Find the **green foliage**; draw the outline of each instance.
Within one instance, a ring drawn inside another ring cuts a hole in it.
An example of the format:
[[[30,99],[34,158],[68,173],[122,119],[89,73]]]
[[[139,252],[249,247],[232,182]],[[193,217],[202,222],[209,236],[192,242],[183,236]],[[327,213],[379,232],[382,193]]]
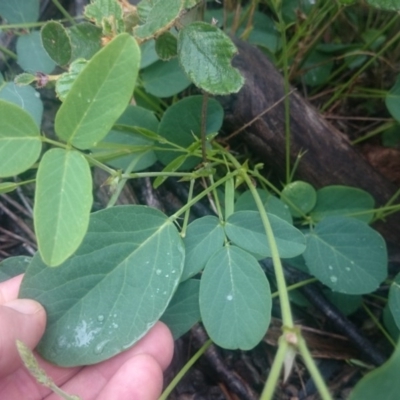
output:
[[[218,24],[258,45],[288,74],[304,73],[300,80],[310,91],[332,83],[334,62],[353,74],[386,39],[387,33],[370,27],[360,34],[360,43],[321,43],[318,37],[300,50],[290,33],[300,41],[312,25],[326,24],[326,15],[338,12],[336,2],[328,2],[318,10],[313,2],[283,1],[279,10],[272,4],[270,17],[249,5],[240,16],[223,10],[207,10],[208,22],[192,22],[197,16],[198,0],[142,0],[135,11],[125,12],[117,0],[93,0],[85,9],[86,20],[66,28],[59,22],[45,22],[41,31],[25,30],[17,42],[17,62],[28,72],[17,76],[15,83],[0,81],[0,175],[8,180],[0,183],[0,194],[11,191],[27,182],[8,179],[23,172],[33,178],[37,166],[34,211],[34,224],[40,250],[32,259],[12,258],[0,264],[0,280],[24,271],[29,262],[20,295],[40,301],[48,312],[48,328],[37,350],[48,360],[62,366],[96,364],[135,344],[161,317],[177,339],[201,319],[212,340],[223,348],[248,350],[259,344],[269,327],[272,301],[269,281],[257,261],[268,256],[273,260],[285,334],[281,337],[275,369],[294,358],[295,345],[286,338],[292,336],[301,344],[303,337],[293,322],[281,259],[308,271],[327,287],[327,297],[347,314],[361,306],[361,295],[373,292],[387,278],[387,254],[383,238],[366,224],[374,219],[374,198],[361,189],[335,185],[316,190],[310,184],[300,181],[289,182],[295,171],[287,171],[288,182],[281,190],[259,174],[262,167],[242,158],[238,161],[223,140],[215,140],[224,120],[223,108],[213,96],[239,92],[245,80],[231,62],[238,49]],[[189,201],[169,217],[155,209],[142,206],[112,207],[128,178],[154,177],[153,186],[158,187],[171,175],[191,182]],[[62,103],[55,116],[56,141],[41,124],[43,105],[36,90],[27,85],[34,82],[40,87],[55,85],[56,93]],[[92,213],[92,166],[106,170],[112,197],[106,209]],[[37,21],[31,0],[25,8],[16,0],[13,9],[1,2],[0,14],[11,23]],[[208,195],[217,215],[199,218],[188,224],[190,207]],[[398,277],[390,289],[388,312],[399,326]],[[386,104],[393,117],[398,120],[398,82],[386,95]],[[322,380],[306,350],[297,346],[320,390]],[[162,171],[146,170],[158,161],[165,166]],[[48,75],[57,64],[63,67],[61,75]],[[272,372],[268,383],[279,377]],[[299,13],[307,15],[303,22]]]
[[[244,250],[234,246],[226,246],[219,250],[210,258],[205,267],[200,284],[200,308],[202,321],[210,337],[215,343],[224,348],[248,350],[258,344],[264,335],[269,325],[272,305],[269,283],[256,259]]]
[[[258,211],[238,211],[229,216],[225,225],[225,232],[229,239],[236,245],[256,255],[258,259],[272,256],[272,251],[268,243],[264,227]],[[279,253],[280,258],[292,258],[303,253],[305,249],[305,239],[303,234],[297,229],[287,222],[272,214],[269,214],[268,217],[270,221]]]
[[[179,93],[188,87],[191,82],[185,74],[179,64],[179,61],[176,57],[170,60],[165,62],[162,61],[152,62],[151,65],[144,69],[141,75],[144,88],[150,94],[162,98],[170,97]]]
[[[44,48],[56,64],[61,65],[66,65],[70,61],[72,54],[72,47],[70,39],[66,30],[61,23],[54,21],[50,21],[44,25],[41,31],[41,35],[42,43]]]
[[[341,217],[327,217],[316,226],[307,236],[307,246],[304,255],[309,271],[323,283],[334,291],[350,294],[362,294],[369,293],[377,289],[379,285],[387,276],[387,254],[384,240],[379,234],[363,222],[353,219]]]
[[[201,131],[202,111],[202,96],[191,96],[183,99],[171,106],[164,114],[159,125],[158,134],[170,143],[160,145],[161,150],[156,151],[157,158],[165,165],[167,165],[177,158],[175,157],[187,151],[186,149],[195,144],[194,150],[200,146],[199,140]],[[206,135],[213,134],[219,131],[222,125],[223,119],[223,111],[221,105],[215,99],[211,99],[207,104],[205,131]],[[183,160],[184,162],[176,169],[183,170],[192,168],[200,162],[200,158],[187,154]],[[185,114],[185,118],[180,117]]]
[[[6,82],[0,89],[0,99],[4,100],[8,102],[13,103],[17,105],[28,113],[33,118],[37,125],[37,127],[40,127],[42,118],[43,110],[43,103],[41,102],[39,93],[31,86],[19,86],[13,82]]]
[[[8,23],[13,24],[20,24],[32,22],[36,22],[39,17],[39,12],[40,0],[14,0],[12,1],[4,1],[0,2],[0,14]]]
[[[9,279],[25,272],[32,259],[31,257],[23,256],[14,256],[16,257],[11,257],[4,260],[0,263],[0,282],[3,282]]]
[[[316,203],[317,199],[317,195],[315,189],[309,184],[305,182],[301,181],[296,181],[284,186],[286,187],[282,190],[281,197],[283,201],[287,201],[291,213],[294,217],[298,217],[302,216],[302,214],[310,212],[314,207]]]
[[[50,266],[58,266],[74,253],[82,241],[87,229],[89,221],[89,215],[93,201],[92,196],[92,182],[89,164],[81,153],[73,150],[51,149],[42,157],[37,174],[34,213],[35,230],[40,253],[45,263]]]
[[[395,400],[398,398],[399,388],[398,372],[400,367],[400,345],[397,343],[396,350],[385,364],[366,375],[355,387],[348,400],[374,400],[383,396],[384,396],[385,400]]]
[[[7,177],[16,175],[28,169],[38,160],[42,147],[39,128],[31,116],[19,107],[6,101],[0,100],[0,177]],[[14,123],[18,120],[18,124]]]
[[[195,275],[203,269],[210,257],[222,247],[224,242],[225,237],[223,228],[218,218],[211,216],[207,216],[193,221],[188,227],[184,239],[185,250],[186,250],[184,269],[180,280],[183,281]]]
[[[140,53],[136,41],[127,34],[121,34],[95,55],[75,80],[65,100],[57,113],[55,124],[55,129],[58,136],[72,145],[80,149],[87,149],[94,146],[103,139],[126,107],[132,94],[136,79],[140,61]]]
[[[373,216],[372,210],[375,202],[372,196],[366,192],[360,189],[351,187],[332,185],[318,190],[316,204],[310,214],[314,221],[319,221],[329,216],[346,216],[358,219],[367,223],[372,220]]]
[[[163,315],[162,315],[161,319],[170,329],[174,338],[177,339],[191,329],[201,319],[199,304],[199,299],[200,281],[195,279],[189,279],[178,286],[177,290]]]
[[[20,36],[17,41],[16,48],[18,59],[18,63],[22,69],[28,72],[34,72],[51,73],[55,67],[55,62],[50,57],[44,48],[41,40],[41,36],[39,32],[35,31],[28,34]]]
[[[239,91],[242,86],[244,81],[238,70],[231,66],[231,60],[237,49],[228,37],[219,28],[203,22],[195,22],[186,26],[179,32],[178,45],[178,55],[183,69],[193,82],[200,88],[210,93],[221,95]]]
[[[25,274],[20,297],[35,298],[45,306],[47,313],[47,325],[46,332],[38,347],[41,354],[48,360],[63,366],[85,365],[100,362],[126,349],[142,337],[158,320],[166,308],[179,282],[184,260],[184,249],[180,236],[173,223],[160,211],[144,206],[123,206],[106,209],[92,214],[88,231],[83,242],[75,254],[56,269],[49,269],[37,253]]]
[[[369,4],[378,8],[384,9],[387,10],[391,10],[396,11],[400,10],[400,1],[398,0],[367,0]]]

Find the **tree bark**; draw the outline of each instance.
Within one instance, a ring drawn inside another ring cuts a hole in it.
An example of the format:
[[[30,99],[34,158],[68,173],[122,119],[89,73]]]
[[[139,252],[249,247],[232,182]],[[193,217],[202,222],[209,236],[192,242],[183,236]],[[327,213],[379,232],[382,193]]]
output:
[[[384,205],[393,195],[397,188],[371,166],[342,133],[324,119],[316,109],[297,93],[293,91],[290,95],[291,163],[292,167],[299,154],[305,152],[296,171],[296,179],[300,179],[308,182],[317,188],[336,184],[356,187],[366,190],[375,198],[377,207]],[[232,64],[239,69],[245,78],[245,84],[238,94],[231,95],[220,99],[226,114],[226,126],[231,132],[245,125],[279,101],[278,104],[240,133],[240,139],[270,167],[283,178],[285,167],[285,106],[282,100],[284,96],[284,81],[282,76],[262,52],[247,43],[234,39],[239,52]],[[394,214],[387,218],[386,223],[378,222],[375,227],[391,242],[400,242],[400,214]]]

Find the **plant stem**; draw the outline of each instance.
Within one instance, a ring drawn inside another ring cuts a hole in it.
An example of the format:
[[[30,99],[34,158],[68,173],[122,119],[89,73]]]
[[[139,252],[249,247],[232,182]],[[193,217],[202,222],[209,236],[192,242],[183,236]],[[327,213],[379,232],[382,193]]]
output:
[[[170,383],[159,398],[159,400],[167,400],[167,399],[169,395],[178,383],[193,365],[205,352],[210,346],[212,343],[211,339],[207,340],[203,345],[191,358],[179,372],[175,377]]]
[[[279,342],[278,350],[276,354],[270,371],[268,377],[267,381],[265,385],[262,393],[259,400],[268,400],[272,399],[276,388],[279,377],[284,361],[289,345],[289,344],[281,335]]]
[[[186,210],[196,203],[209,193],[213,191],[216,188],[224,183],[228,180],[231,179],[237,175],[238,175],[238,171],[234,171],[230,173],[229,173],[225,176],[205,189],[199,194],[186,203],[182,208],[172,215],[171,215],[169,219],[173,221],[177,219],[182,214],[186,212]]]
[[[302,356],[306,366],[315,384],[320,395],[322,400],[334,400],[331,396],[323,378],[320,373],[308,348],[305,341],[301,335],[297,336],[298,341],[297,345],[300,353]]]

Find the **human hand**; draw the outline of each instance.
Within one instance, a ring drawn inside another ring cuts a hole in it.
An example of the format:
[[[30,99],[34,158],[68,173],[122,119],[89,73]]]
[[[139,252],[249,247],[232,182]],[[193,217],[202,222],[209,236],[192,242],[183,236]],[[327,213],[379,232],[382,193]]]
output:
[[[68,393],[80,396],[84,400],[108,400],[119,399],[156,400],[162,392],[163,372],[172,359],[173,349],[173,342],[171,334],[166,326],[158,322],[139,342],[130,349],[110,359],[95,365],[84,367],[64,368],[53,365],[36,355],[37,360],[41,366],[59,387]],[[36,346],[44,332],[46,321],[45,311],[39,303],[33,300],[17,299],[19,287],[22,279],[21,275],[0,284],[0,400],[53,400],[60,399],[47,388],[38,384],[23,365],[18,353],[15,342],[19,339],[32,349]]]

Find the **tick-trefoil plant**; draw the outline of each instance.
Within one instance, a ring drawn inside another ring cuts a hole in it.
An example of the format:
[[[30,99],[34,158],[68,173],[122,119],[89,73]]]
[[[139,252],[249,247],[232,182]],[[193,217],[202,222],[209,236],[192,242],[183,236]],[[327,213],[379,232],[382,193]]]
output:
[[[222,107],[213,96],[238,92],[244,83],[243,77],[230,63],[237,49],[230,39],[213,23],[190,20],[200,0],[142,0],[136,8],[125,1],[94,0],[85,9],[85,21],[77,23],[73,18],[69,27],[55,21],[42,24],[40,32],[34,30],[17,40],[18,61],[25,72],[3,86],[17,93],[17,100],[3,91],[0,107],[0,177],[7,178],[38,170],[26,180],[1,182],[0,189],[3,193],[35,181],[34,222],[39,250],[29,263],[21,288],[20,296],[36,299],[45,306],[48,317],[46,332],[37,349],[45,359],[62,366],[89,365],[107,359],[133,345],[161,318],[177,338],[201,320],[212,342],[226,349],[250,350],[262,340],[270,324],[272,303],[270,284],[258,261],[272,257],[283,324],[278,350],[261,398],[272,399],[282,369],[289,376],[296,354],[300,353],[323,399],[332,398],[293,319],[281,259],[306,270],[333,291],[344,294],[359,295],[373,292],[387,277],[387,257],[384,239],[368,225],[375,215],[373,198],[363,190],[341,186],[332,186],[316,190],[306,182],[294,181],[290,172],[284,189],[277,188],[259,172],[262,167],[236,157],[217,141],[224,115]],[[189,182],[189,199],[181,209],[169,216],[156,209],[140,205],[113,206],[126,181],[142,177],[154,178],[155,188],[171,176]],[[53,85],[61,104],[55,116],[53,137],[40,129],[41,112],[34,104],[30,85],[33,81],[40,87]],[[106,209],[92,213],[92,170],[95,166],[110,174],[106,182],[113,194]],[[216,212],[187,224],[190,208],[205,197],[211,198]],[[193,83],[203,94],[174,99],[170,104],[164,99],[177,94]],[[28,62],[31,47],[41,52],[44,61],[38,73]],[[148,171],[157,161],[164,166],[160,172]],[[51,74],[57,64],[61,73]],[[193,191],[198,181],[203,189]],[[10,24],[7,29],[19,28]]]

